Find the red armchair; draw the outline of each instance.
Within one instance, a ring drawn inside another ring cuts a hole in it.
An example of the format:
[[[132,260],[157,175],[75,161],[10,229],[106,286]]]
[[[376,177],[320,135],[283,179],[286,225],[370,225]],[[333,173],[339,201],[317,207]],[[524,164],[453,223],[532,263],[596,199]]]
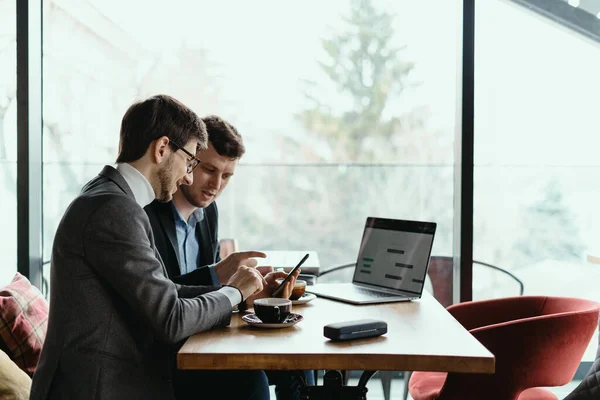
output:
[[[448,307],[448,311],[488,349],[496,356],[495,374],[478,374],[419,372],[413,373],[409,385],[411,396],[416,400],[446,399],[529,400],[557,399],[552,393],[536,386],[561,386],[571,381],[587,346],[597,326],[600,303],[582,299],[538,296],[524,296],[463,303]]]

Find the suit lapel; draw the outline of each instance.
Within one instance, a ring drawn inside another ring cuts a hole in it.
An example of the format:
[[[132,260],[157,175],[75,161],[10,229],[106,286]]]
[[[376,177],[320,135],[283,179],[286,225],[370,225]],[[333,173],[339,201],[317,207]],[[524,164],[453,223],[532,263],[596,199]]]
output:
[[[165,232],[169,242],[175,254],[177,260],[177,264],[181,274],[181,263],[177,239],[176,229],[170,203],[165,203],[160,205],[160,212],[157,213],[160,222]]]
[[[201,265],[207,265],[214,264],[216,259],[215,255],[215,251],[213,247],[213,243],[207,214],[205,211],[203,220],[197,224],[196,230],[196,234],[199,242],[201,246],[200,253]]]

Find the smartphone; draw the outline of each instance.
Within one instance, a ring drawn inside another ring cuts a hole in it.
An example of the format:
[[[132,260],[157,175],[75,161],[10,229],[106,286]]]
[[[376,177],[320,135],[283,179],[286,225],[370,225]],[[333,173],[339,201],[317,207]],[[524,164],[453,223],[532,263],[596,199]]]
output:
[[[300,261],[289,273],[284,279],[274,292],[273,292],[271,296],[274,297],[278,297],[276,296],[280,295],[283,290],[285,283],[289,281],[291,277],[292,274],[306,261],[309,256],[308,252]]]

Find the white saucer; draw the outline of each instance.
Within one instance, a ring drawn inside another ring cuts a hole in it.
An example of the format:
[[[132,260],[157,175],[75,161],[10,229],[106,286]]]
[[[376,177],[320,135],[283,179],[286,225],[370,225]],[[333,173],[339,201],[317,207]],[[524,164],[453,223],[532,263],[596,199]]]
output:
[[[292,300],[292,304],[295,305],[300,305],[305,304],[317,298],[317,296],[311,293],[306,293],[298,299],[296,300]]]
[[[242,316],[242,320],[254,327],[261,328],[274,328],[274,329],[290,327],[303,320],[303,316],[299,314],[294,313],[290,313],[284,322],[280,323],[264,323],[254,314],[249,314]]]

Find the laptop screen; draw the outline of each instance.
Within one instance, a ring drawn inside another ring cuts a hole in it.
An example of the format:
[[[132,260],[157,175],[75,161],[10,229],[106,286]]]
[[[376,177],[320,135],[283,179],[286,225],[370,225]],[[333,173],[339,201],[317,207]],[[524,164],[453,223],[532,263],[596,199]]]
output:
[[[436,227],[436,223],[377,218],[369,217],[366,223],[356,265],[353,282],[372,285],[419,295],[422,293]]]

